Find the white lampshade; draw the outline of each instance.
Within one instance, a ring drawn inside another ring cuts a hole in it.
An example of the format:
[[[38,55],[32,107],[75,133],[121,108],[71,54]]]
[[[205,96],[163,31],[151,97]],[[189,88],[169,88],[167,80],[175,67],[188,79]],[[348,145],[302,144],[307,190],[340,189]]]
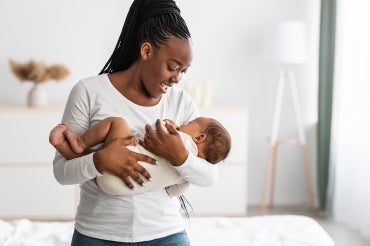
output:
[[[282,21],[273,26],[270,30],[266,31],[265,35],[263,51],[263,57],[268,60],[276,62],[296,64],[303,63],[307,60],[307,37],[304,23],[300,21]]]

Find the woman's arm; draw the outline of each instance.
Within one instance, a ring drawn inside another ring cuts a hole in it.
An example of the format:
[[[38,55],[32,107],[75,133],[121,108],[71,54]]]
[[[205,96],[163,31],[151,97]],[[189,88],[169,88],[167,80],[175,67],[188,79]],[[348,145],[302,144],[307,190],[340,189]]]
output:
[[[131,151],[126,148],[126,141],[123,139],[117,139],[103,148],[85,156],[77,158],[71,160],[67,160],[57,152],[53,164],[54,175],[57,181],[62,184],[78,184],[94,178],[101,175],[102,172],[107,171],[121,178],[128,187],[133,188],[133,184],[129,178],[130,175],[138,184],[143,184],[144,180],[138,175],[140,174],[149,180],[150,176],[146,169],[136,162],[143,161],[154,164],[155,160],[147,156],[136,153]],[[66,105],[62,121],[67,122],[70,129],[78,134],[82,134],[90,125],[90,113],[89,96],[83,84],[80,82],[75,85],[70,94]]]
[[[218,166],[210,163],[203,159],[189,154],[185,162],[178,166],[174,166],[174,167],[184,179],[193,184],[199,186],[211,186],[216,183],[218,176]]]
[[[211,186],[216,182],[218,175],[218,169],[217,165],[212,164],[204,160],[189,153],[182,140],[180,135],[172,125],[166,123],[165,125],[167,128],[168,132],[163,129],[159,120],[156,123],[157,130],[155,132],[148,124],[146,127],[146,133],[141,144],[144,148],[169,161],[177,170],[183,178],[193,184],[200,186]]]
[[[78,184],[99,176],[100,174],[95,167],[93,160],[93,153],[85,156],[70,160],[67,160],[57,151],[53,163],[53,167],[54,175],[57,181],[62,184]],[[68,122],[70,129],[80,135],[88,128],[90,124],[88,114],[89,116],[89,108],[87,98],[87,94],[81,82],[78,82],[73,88],[69,96],[64,112],[62,122]]]

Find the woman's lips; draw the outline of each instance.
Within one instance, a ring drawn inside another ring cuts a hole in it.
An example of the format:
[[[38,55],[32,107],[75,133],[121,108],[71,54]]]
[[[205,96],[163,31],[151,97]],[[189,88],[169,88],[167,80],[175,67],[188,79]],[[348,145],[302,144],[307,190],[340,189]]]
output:
[[[164,81],[160,83],[162,84],[160,85],[170,87],[172,86],[172,83],[169,83]]]
[[[160,84],[162,92],[162,93],[166,93],[168,89],[168,86],[163,82],[160,83]]]
[[[163,93],[167,92],[168,88],[168,87],[172,87],[172,83],[169,83],[169,84],[166,82],[162,82],[160,83],[161,87]]]

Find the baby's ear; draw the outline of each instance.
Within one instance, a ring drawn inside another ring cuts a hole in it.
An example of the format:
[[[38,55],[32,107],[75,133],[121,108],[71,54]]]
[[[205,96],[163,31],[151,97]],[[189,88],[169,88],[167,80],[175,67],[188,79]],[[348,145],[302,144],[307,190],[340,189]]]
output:
[[[201,133],[197,136],[193,137],[193,139],[196,143],[200,143],[205,141],[206,137],[206,134],[202,133]]]

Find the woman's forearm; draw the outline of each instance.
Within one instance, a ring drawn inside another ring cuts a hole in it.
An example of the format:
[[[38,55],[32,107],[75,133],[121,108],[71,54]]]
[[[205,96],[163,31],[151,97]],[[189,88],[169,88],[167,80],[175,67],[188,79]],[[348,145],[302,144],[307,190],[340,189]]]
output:
[[[96,169],[93,160],[93,153],[85,156],[81,157],[75,159],[67,160],[62,156],[58,153],[57,153],[53,162],[53,167],[54,175],[56,179],[60,184],[65,185],[78,184],[89,180],[101,175]]]
[[[174,167],[184,179],[193,184],[199,186],[212,186],[217,181],[218,175],[218,166],[210,163],[203,159],[190,154],[186,160],[182,165],[178,166],[174,166]]]

